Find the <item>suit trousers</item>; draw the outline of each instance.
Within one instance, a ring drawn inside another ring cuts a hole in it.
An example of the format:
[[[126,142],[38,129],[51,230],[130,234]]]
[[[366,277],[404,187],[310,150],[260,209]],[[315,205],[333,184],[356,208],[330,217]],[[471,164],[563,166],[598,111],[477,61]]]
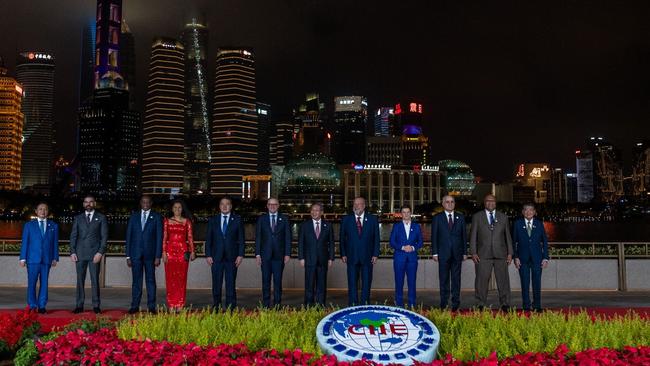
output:
[[[156,289],[155,266],[153,259],[148,259],[140,258],[138,259],[132,259],[132,267],[131,267],[133,279],[132,286],[132,296],[131,309],[139,309],[142,296],[142,288],[143,274],[145,278],[147,294],[147,304],[148,310],[156,310]]]
[[[462,261],[450,257],[444,259],[440,258],[438,263],[439,267],[440,304],[440,308],[447,308],[450,294],[451,292],[451,298],[452,308],[458,308],[460,305],[460,297],[461,281]]]
[[[212,284],[213,304],[215,308],[221,308],[222,288],[225,276],[225,287],[226,291],[225,300],[225,308],[230,308],[234,309],[237,305],[236,300],[236,290],[235,286],[237,273],[237,268],[235,265],[234,260],[229,260],[224,258],[220,261],[214,261],[211,267],[212,279]]]
[[[27,263],[28,287],[27,292],[28,304],[30,309],[45,308],[48,300],[48,281],[51,265],[38,263]],[[37,297],[36,285],[39,280],[40,284]]]
[[[406,275],[408,291],[407,293],[408,299],[408,307],[415,307],[416,303],[416,279],[418,264],[417,257],[413,258],[405,258],[394,259],[393,263],[395,279],[395,305],[399,307],[404,307],[403,294],[404,278]]]
[[[261,266],[262,276],[263,307],[271,307],[270,296],[271,279],[273,282],[273,305],[281,305],[282,285],[282,277],[284,266],[284,260],[269,259],[271,260],[262,260]]]
[[[92,260],[78,260],[75,264],[77,277],[76,292],[76,308],[83,308],[85,299],[85,281],[87,270],[90,274],[92,297],[92,303],[93,307],[100,307],[100,294],[99,281],[100,263],[95,264]]]
[[[369,303],[372,278],[373,265],[369,263],[364,264],[360,263],[355,264],[347,263],[347,272],[348,290],[349,306],[361,305],[365,305]],[[359,303],[358,290],[358,283],[360,278],[361,280],[361,303]]]
[[[475,296],[482,306],[487,306],[487,297],[490,278],[493,270],[496,278],[499,298],[499,307],[510,306],[510,288],[508,266],[506,259],[487,259],[481,258],[479,262],[475,266],[476,275],[475,282]]]
[[[533,309],[541,309],[541,278],[542,272],[541,263],[535,263],[532,258],[525,262],[522,262],[519,271],[521,281],[522,301],[522,307],[527,310],[530,310],[531,306],[530,297],[530,292],[529,294],[531,280],[532,278],[533,298]]]
[[[305,294],[304,303],[307,307],[316,303],[322,306],[326,305],[327,274],[328,270],[327,264],[323,265],[317,264],[319,265],[305,265]]]

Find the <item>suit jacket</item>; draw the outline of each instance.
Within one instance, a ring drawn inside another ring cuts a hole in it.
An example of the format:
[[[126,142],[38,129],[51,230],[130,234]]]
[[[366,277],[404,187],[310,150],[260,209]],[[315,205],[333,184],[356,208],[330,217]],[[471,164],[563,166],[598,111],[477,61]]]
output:
[[[333,227],[331,223],[321,219],[320,236],[316,239],[313,221],[311,218],[301,223],[299,233],[298,256],[299,260],[305,260],[305,266],[322,265],[327,265],[328,260],[335,260],[335,253]]]
[[[451,230],[449,227],[447,213],[444,211],[432,217],[432,232],[431,236],[432,246],[432,255],[438,255],[440,261],[445,261],[451,258],[460,262],[466,254],[467,248],[467,232],[465,219],[463,215],[454,211],[453,224]]]
[[[380,235],[378,221],[377,217],[366,212],[364,218],[361,235],[358,234],[355,214],[347,215],[343,217],[340,228],[340,253],[341,257],[347,257],[347,264],[371,264],[371,257],[378,257],[380,252]]]
[[[395,224],[392,229],[389,242],[391,247],[394,249],[394,260],[409,259],[413,259],[417,260],[418,255],[417,251],[423,246],[423,239],[420,226],[416,221],[411,221],[408,240],[406,237],[405,224],[401,221]],[[416,250],[408,253],[401,249],[401,247],[406,245],[413,246]]]
[[[70,236],[70,246],[71,254],[76,254],[79,260],[91,260],[96,253],[105,254],[107,245],[108,235],[108,225],[106,216],[99,212],[95,211],[89,224],[87,221],[87,216],[86,211],[76,216],[75,216]]]
[[[289,219],[286,215],[277,213],[276,220],[276,230],[272,232],[269,213],[265,213],[258,218],[256,226],[255,249],[255,256],[260,255],[263,260],[270,260],[272,259],[279,260],[291,255],[291,231]]]
[[[470,232],[470,250],[471,254],[478,254],[479,258],[492,259],[490,258],[500,259],[504,259],[509,255],[513,254],[512,242],[508,217],[501,212],[495,210],[495,223],[493,227],[490,226],[488,220],[485,209],[473,214]]]
[[[142,259],[149,260],[160,259],[162,256],[163,223],[161,215],[151,210],[143,230],[140,222],[142,218],[141,209],[132,214],[128,222],[126,240],[126,256],[132,259]]]
[[[50,265],[54,260],[59,261],[59,229],[57,224],[51,220],[46,220],[46,230],[43,236],[37,218],[26,223],[23,228],[21,249],[20,256],[20,261],[24,260],[28,264],[43,264]]]
[[[527,262],[531,257],[535,263],[541,264],[542,260],[549,260],[548,247],[548,240],[546,235],[544,226],[542,221],[536,218],[533,219],[531,235],[529,237],[526,227],[526,222],[524,218],[519,218],[514,222],[513,236],[514,252],[513,257],[525,262]]]
[[[228,216],[228,224],[225,235],[222,233],[221,220],[222,213],[210,218],[208,223],[205,246],[206,257],[212,257],[214,261],[219,261],[226,260],[233,261],[239,256],[243,257],[245,253],[244,228],[241,217],[231,212]]]

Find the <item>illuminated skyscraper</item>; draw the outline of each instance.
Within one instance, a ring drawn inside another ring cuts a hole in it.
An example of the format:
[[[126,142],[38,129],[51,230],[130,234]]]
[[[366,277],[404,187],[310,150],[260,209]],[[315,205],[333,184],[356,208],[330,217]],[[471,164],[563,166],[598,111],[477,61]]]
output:
[[[283,120],[275,120],[272,123],[274,128],[272,130],[273,132],[270,138],[270,165],[284,165],[291,159],[293,151],[293,134],[294,132],[293,123]]]
[[[23,91],[22,87],[14,78],[7,76],[7,70],[4,66],[2,58],[0,58],[0,190],[20,190],[21,161],[22,145],[21,141],[23,130],[23,114],[21,111],[21,104],[23,96]]]
[[[379,137],[386,137],[391,136],[390,131],[391,126],[394,122],[394,108],[385,107],[381,107],[376,110],[374,117],[374,136]]]
[[[209,185],[210,153],[210,125],[211,113],[209,87],[207,79],[207,55],[208,29],[206,25],[199,23],[195,18],[190,23],[186,24],[182,34],[182,41],[185,52],[185,157],[184,192],[190,194],[199,193],[208,193]]]
[[[177,40],[166,38],[158,38],[153,41],[149,71],[145,116],[143,126],[142,179],[142,192],[148,194],[180,194],[183,186],[184,160],[184,128],[185,84],[184,71],[185,65],[183,45]]]
[[[302,154],[319,153],[329,155],[331,152],[330,145],[331,135],[328,135],[325,124],[327,120],[325,104],[321,102],[318,93],[307,93],[305,101],[294,110],[294,124],[292,137],[294,141],[293,146],[293,155],[298,156]]]
[[[129,103],[131,109],[135,108],[135,100],[137,81],[135,76],[136,70],[135,38],[125,20],[122,20],[119,44],[120,53],[119,54],[119,62],[120,74],[124,79],[125,86],[129,91]]]
[[[55,60],[52,55],[44,52],[23,52],[18,55],[16,70],[16,79],[22,86],[24,90],[24,97],[22,103],[22,110],[24,117],[21,177],[21,188],[39,186],[48,192],[53,163],[52,153],[53,149],[53,135],[54,125],[53,116]]]
[[[242,176],[256,174],[258,153],[257,149],[258,127],[258,120],[256,108],[256,82],[254,57],[250,50],[245,48],[223,48],[218,50],[216,64],[211,145],[212,158],[210,168],[210,190],[212,194],[242,197]]]
[[[366,161],[365,152],[365,143],[367,119],[367,101],[365,97],[359,96],[343,96],[334,98],[334,122],[333,127],[334,131],[334,153],[337,164],[362,163]]]
[[[81,61],[80,74],[79,97],[79,105],[82,105],[86,100],[92,96],[94,88],[94,76],[96,32],[96,23],[95,19],[93,19],[87,23],[83,30],[82,37],[82,44]]]
[[[611,202],[615,201],[624,195],[621,151],[613,145],[604,140],[602,137],[591,137],[588,142],[588,148],[585,150],[580,150],[576,151],[578,182],[578,202],[589,202],[592,198],[601,202]]]
[[[650,141],[643,141],[635,144],[633,155],[632,168],[632,181],[633,185],[632,190],[632,195],[638,198],[648,199],[650,194]]]
[[[270,161],[270,137],[274,132],[276,127],[272,125],[271,116],[271,107],[269,104],[258,102],[257,104],[258,124],[259,128],[258,147],[258,173],[267,174],[271,172]]]
[[[122,0],[97,0],[96,16],[95,61],[94,71],[95,89],[100,88],[113,87],[124,90],[125,86],[124,80],[120,73],[119,59],[122,12]]]

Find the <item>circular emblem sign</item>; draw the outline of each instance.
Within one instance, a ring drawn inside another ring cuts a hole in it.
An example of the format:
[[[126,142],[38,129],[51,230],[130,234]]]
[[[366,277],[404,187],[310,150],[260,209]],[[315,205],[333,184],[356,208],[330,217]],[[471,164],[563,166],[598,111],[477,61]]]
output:
[[[352,361],[362,359],[370,360],[381,364],[396,363],[410,365],[415,360],[422,362],[431,362],[435,357],[440,339],[440,333],[432,322],[419,314],[400,308],[387,306],[370,305],[351,307],[337,311],[327,316],[320,321],[317,327],[316,333],[319,345],[324,353],[336,356],[339,361]]]

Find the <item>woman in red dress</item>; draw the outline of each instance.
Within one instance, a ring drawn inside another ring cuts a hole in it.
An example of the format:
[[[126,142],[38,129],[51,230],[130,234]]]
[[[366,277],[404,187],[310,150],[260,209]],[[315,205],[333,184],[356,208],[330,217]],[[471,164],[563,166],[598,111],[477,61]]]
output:
[[[176,310],[180,309],[185,305],[186,295],[187,274],[190,260],[192,261],[196,258],[194,250],[192,224],[189,213],[183,201],[179,200],[172,201],[171,214],[164,220],[163,233],[163,261],[165,264],[165,273],[167,296],[167,305],[169,309]]]

